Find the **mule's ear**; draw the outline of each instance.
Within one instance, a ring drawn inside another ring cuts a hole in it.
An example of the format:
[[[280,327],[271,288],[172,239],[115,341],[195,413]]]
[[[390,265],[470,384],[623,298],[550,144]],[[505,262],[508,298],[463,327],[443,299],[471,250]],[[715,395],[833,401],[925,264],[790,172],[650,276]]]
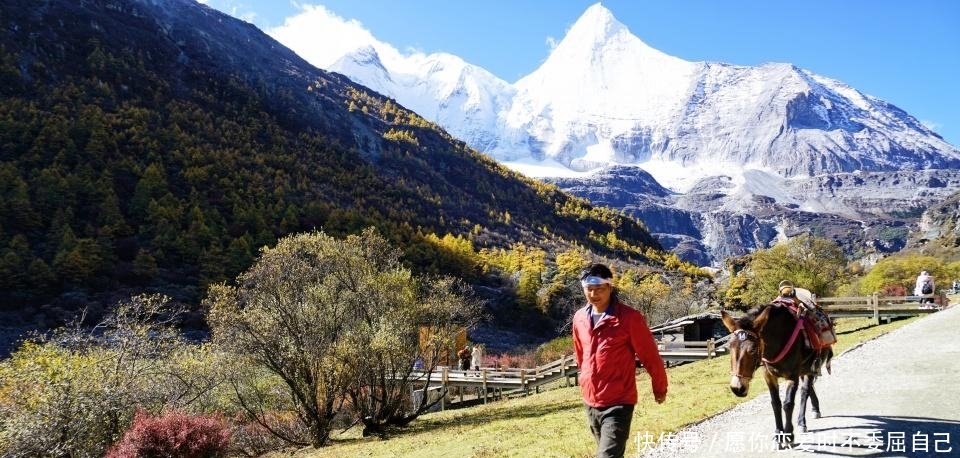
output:
[[[732,333],[737,329],[736,324],[733,318],[725,311],[721,311],[721,319],[725,327]]]
[[[755,327],[758,332],[763,329],[769,317],[772,307],[767,305],[759,315],[754,318],[753,322]]]

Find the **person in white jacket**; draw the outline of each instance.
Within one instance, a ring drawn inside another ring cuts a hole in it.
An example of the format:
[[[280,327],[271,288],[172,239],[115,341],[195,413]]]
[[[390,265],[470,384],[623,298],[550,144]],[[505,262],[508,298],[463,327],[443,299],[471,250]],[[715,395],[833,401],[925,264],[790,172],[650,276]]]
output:
[[[482,349],[480,345],[474,345],[472,352],[472,358],[471,365],[474,370],[479,371],[482,364],[483,354]]]
[[[917,278],[914,290],[914,295],[921,296],[920,300],[921,308],[926,304],[931,304],[935,303],[933,294],[935,290],[934,278],[927,271],[923,270]]]

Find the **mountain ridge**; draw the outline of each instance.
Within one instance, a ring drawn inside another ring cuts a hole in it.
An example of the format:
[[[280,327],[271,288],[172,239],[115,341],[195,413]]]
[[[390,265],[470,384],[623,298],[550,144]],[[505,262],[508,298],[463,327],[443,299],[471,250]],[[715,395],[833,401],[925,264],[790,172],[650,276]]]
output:
[[[745,66],[714,62],[690,62],[656,51],[637,38],[598,2],[583,13],[539,68],[504,88],[502,80],[471,85],[474,91],[482,89],[499,102],[487,105],[491,111],[451,116],[446,98],[437,98],[432,104],[449,109],[438,122],[450,133],[503,164],[529,176],[584,189],[569,180],[593,184],[606,167],[635,166],[650,174],[659,184],[682,195],[725,177],[731,185],[716,198],[694,206],[690,219],[708,221],[713,211],[752,221],[756,202],[787,197],[783,190],[820,177],[861,172],[889,174],[889,183],[901,172],[942,171],[941,182],[950,183],[952,171],[960,168],[960,151],[900,108],[840,82],[784,62]],[[870,220],[870,224],[916,225],[916,217],[905,221],[898,214],[878,215],[846,210],[836,215],[819,202],[830,195],[794,196],[780,203],[785,211],[822,211],[829,217]],[[723,235],[703,222],[701,241],[709,241],[698,258],[718,262],[727,251],[720,246]],[[895,197],[884,191],[887,206],[898,209],[913,201],[910,188]],[[774,242],[779,238],[748,241],[734,234],[742,248],[734,250],[738,255]],[[408,103],[402,86],[389,89],[400,103]],[[430,102],[421,98],[412,103],[431,114]],[[418,79],[418,86],[441,84],[431,79]],[[924,188],[933,195],[944,196],[943,188]],[[362,78],[362,68],[347,75]],[[661,222],[644,219],[654,229]],[[691,201],[704,194],[695,193],[684,200]]]
[[[656,168],[645,167],[644,161],[663,161],[681,167],[693,161],[738,161],[771,170],[788,178],[826,173],[913,168],[955,168],[960,166],[960,151],[896,106],[859,92],[839,81],[811,73],[788,63],[769,63],[751,67],[714,62],[690,62],[665,54],[646,45],[617,20],[610,11],[597,2],[583,13],[539,68],[510,85],[497,78],[473,81],[469,86],[503,96],[504,103],[488,105],[490,112],[463,120],[435,118],[439,124],[480,151],[531,176],[577,175],[611,164],[634,164],[645,168],[667,186],[682,191]],[[372,81],[370,88],[388,94],[431,119],[430,101],[406,96],[403,87],[380,88]],[[451,82],[422,77],[408,82],[419,87],[434,85],[449,86]],[[567,169],[523,167],[525,162],[555,161]],[[354,69],[342,73],[365,82],[362,69]],[[440,96],[433,104],[445,107],[456,106]],[[749,116],[738,116],[736,112],[754,107]],[[496,117],[496,127],[492,131],[490,119]],[[844,158],[852,151],[866,153]],[[731,100],[739,103],[726,109]],[[404,69],[389,69],[402,74]],[[709,176],[698,172],[696,178]]]

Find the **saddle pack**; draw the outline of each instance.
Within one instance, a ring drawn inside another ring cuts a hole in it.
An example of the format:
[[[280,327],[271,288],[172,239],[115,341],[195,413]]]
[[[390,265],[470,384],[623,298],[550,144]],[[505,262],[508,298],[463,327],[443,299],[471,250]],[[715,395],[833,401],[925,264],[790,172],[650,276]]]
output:
[[[813,349],[818,350],[831,346],[838,341],[830,319],[822,308],[817,307],[812,310],[808,310],[801,318],[804,322],[805,335]]]
[[[810,348],[817,350],[821,350],[831,346],[837,342],[837,337],[832,325],[832,322],[824,310],[820,307],[814,304],[810,304],[797,298],[785,298],[781,297],[775,301],[788,308],[802,323],[805,339]]]

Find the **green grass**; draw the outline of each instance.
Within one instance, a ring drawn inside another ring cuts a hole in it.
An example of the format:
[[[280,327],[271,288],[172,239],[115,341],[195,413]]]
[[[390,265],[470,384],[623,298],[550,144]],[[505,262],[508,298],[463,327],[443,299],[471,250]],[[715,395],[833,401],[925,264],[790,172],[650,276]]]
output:
[[[496,458],[505,457],[561,457],[588,458],[594,453],[594,442],[587,425],[578,387],[564,387],[559,383],[547,391],[521,398],[492,402],[485,405],[426,414],[390,439],[362,438],[353,429],[336,435],[330,446],[318,449],[308,448],[269,455],[273,458],[290,455],[299,458],[366,457],[375,458],[416,457]],[[729,357],[723,357],[692,363],[667,369],[670,386],[667,402],[658,406],[652,399],[649,379],[643,371],[638,377],[639,400],[632,425],[633,437],[649,432],[655,438],[724,411],[766,392],[762,377],[754,377],[748,398],[737,398],[729,392]],[[833,349],[837,354],[913,321],[916,317],[876,326],[871,319],[838,319],[837,328],[839,338]],[[636,445],[628,444],[627,456],[637,453]]]

